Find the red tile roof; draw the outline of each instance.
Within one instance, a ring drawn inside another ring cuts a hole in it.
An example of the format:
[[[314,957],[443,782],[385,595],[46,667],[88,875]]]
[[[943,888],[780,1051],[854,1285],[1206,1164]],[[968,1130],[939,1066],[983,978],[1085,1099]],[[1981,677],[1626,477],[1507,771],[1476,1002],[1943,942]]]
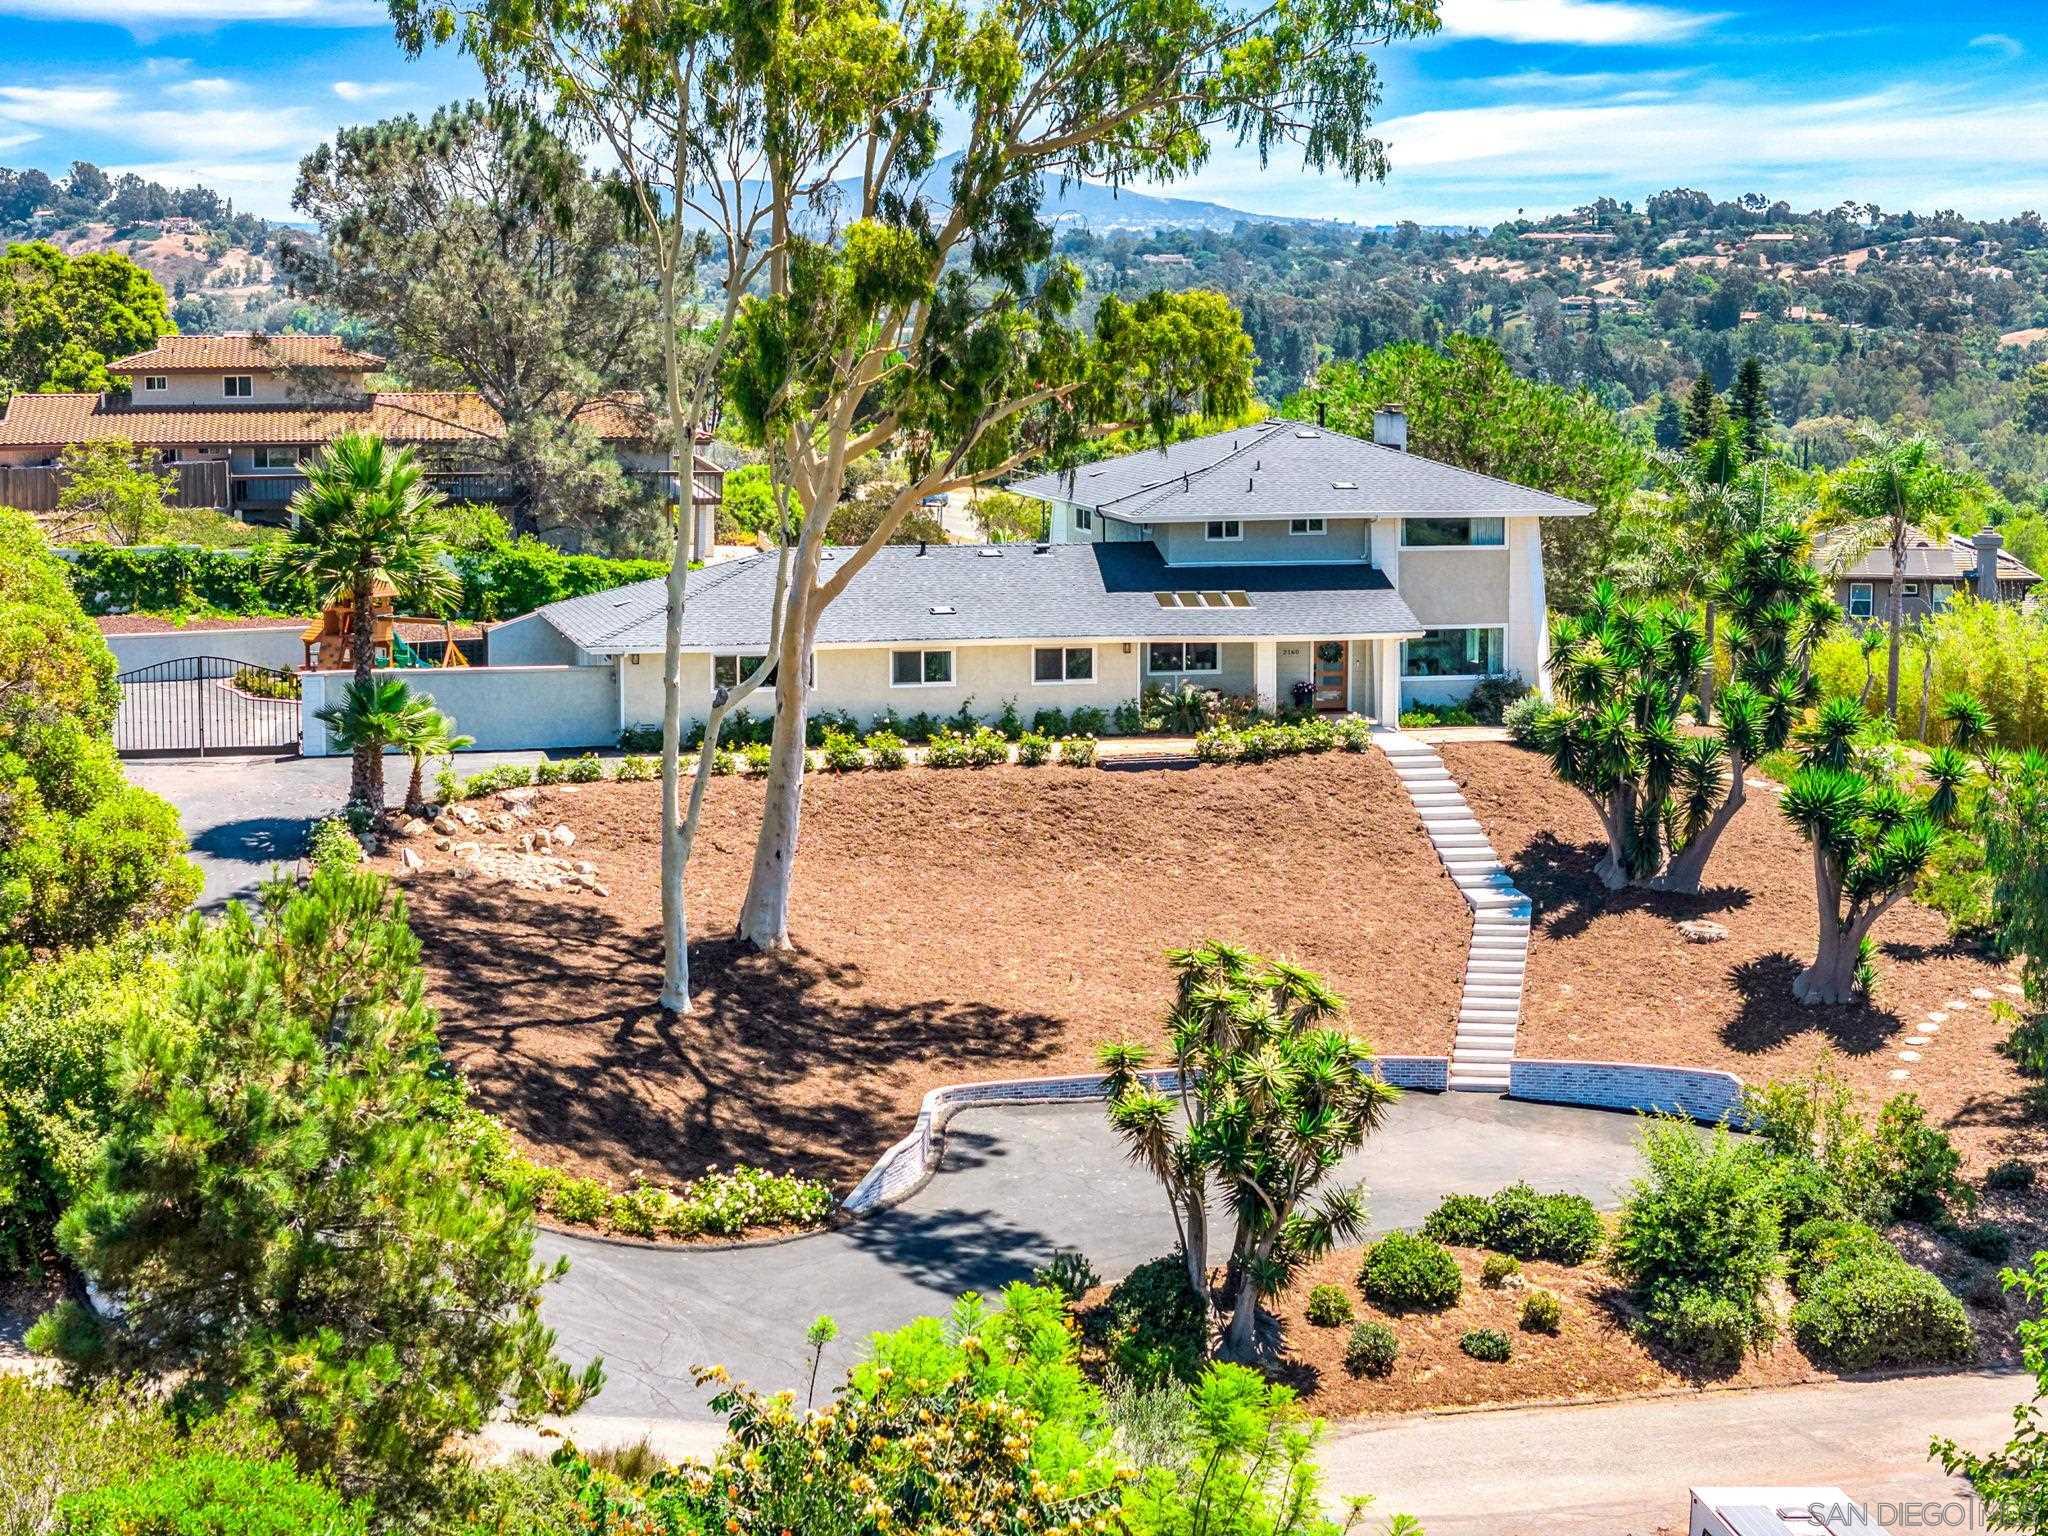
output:
[[[371,431],[400,443],[453,443],[500,434],[503,426],[494,410],[477,395],[459,391],[379,393],[336,405],[273,405],[166,407],[116,403],[94,394],[15,394],[0,415],[0,446],[55,450],[71,443],[119,437],[150,448],[319,445],[349,431]],[[652,438],[652,424],[642,411],[623,402],[603,402],[583,412],[581,416],[607,441],[640,441]]]
[[[336,335],[228,333],[213,335],[169,335],[161,337],[151,349],[108,363],[111,373],[246,370],[276,370],[291,367],[320,368],[359,373],[378,370],[385,366],[382,358],[347,348]]]

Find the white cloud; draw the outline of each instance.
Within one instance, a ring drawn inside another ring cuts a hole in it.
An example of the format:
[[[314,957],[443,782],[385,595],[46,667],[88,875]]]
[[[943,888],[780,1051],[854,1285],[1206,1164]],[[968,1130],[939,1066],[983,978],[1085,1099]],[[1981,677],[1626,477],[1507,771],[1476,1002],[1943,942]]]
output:
[[[67,127],[87,125],[113,110],[121,100],[120,93],[110,87],[96,86],[0,86],[0,117],[41,127]]]
[[[1725,13],[1696,13],[1664,5],[1637,3],[1632,0],[1441,0],[1442,36],[1453,38],[1482,38],[1505,42],[1593,45],[1633,45],[1683,40],[1722,19]]]
[[[217,99],[234,94],[239,88],[234,82],[222,77],[200,77],[179,82],[166,87],[166,94],[182,97]]]
[[[302,146],[308,138],[298,109],[282,108],[255,109],[225,108],[194,111],[148,110],[122,114],[120,120],[100,126],[173,157],[193,155],[256,155]]]
[[[332,82],[333,93],[342,100],[352,103],[359,103],[394,94],[402,88],[398,82],[365,82],[343,79]]]
[[[2001,33],[1985,33],[1969,39],[1969,48],[1991,49],[2000,52],[2005,60],[2010,61],[2021,57],[2025,51],[2024,46],[2014,37]]]
[[[369,0],[0,0],[0,13],[51,19],[111,22],[139,32],[207,29],[222,24],[249,21],[295,21],[307,24],[342,26],[379,26],[388,24],[388,11]]]
[[[0,150],[8,150],[34,141],[40,136],[32,130],[12,133],[0,133]]]
[[[1697,72],[1692,70],[1613,71],[1565,73],[1534,69],[1474,80],[1471,84],[1501,92],[1543,92],[1556,95],[1611,95],[1621,92],[1638,92],[1664,89],[1677,84]]]

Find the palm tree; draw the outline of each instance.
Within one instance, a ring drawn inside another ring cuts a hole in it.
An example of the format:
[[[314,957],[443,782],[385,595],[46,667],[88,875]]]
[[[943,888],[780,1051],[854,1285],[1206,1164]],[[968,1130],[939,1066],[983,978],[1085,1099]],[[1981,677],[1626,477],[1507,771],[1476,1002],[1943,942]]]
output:
[[[1661,469],[1671,500],[1672,532],[1668,588],[1701,597],[1705,644],[1704,660],[1697,687],[1701,724],[1712,723],[1716,684],[1718,608],[1712,593],[1704,589],[1708,576],[1720,569],[1740,538],[1773,522],[1774,500],[1773,470],[1769,460],[1746,462],[1740,422],[1723,420],[1708,436],[1664,459]]]
[[[411,771],[404,803],[407,810],[416,810],[424,805],[423,780],[424,766],[428,760],[447,757],[474,744],[474,737],[454,733],[451,719],[436,708],[430,696],[414,696],[407,699],[393,718],[394,731],[389,742],[411,758]]]
[[[1834,488],[1834,508],[1828,522],[1851,532],[1843,551],[1846,564],[1873,547],[1888,546],[1891,558],[1891,578],[1887,602],[1888,647],[1886,713],[1896,724],[1899,706],[1905,570],[1908,540],[1915,527],[1946,516],[1954,486],[1931,441],[1924,436],[1898,437],[1882,429],[1868,436],[1871,452],[1846,466]]]
[[[436,609],[452,599],[459,588],[444,562],[439,519],[440,494],[426,487],[412,448],[391,450],[381,437],[366,433],[337,437],[308,471],[308,485],[293,497],[291,531],[271,557],[278,570],[311,580],[323,604],[351,601],[352,694],[372,681],[373,602],[380,586],[389,589],[400,604]],[[385,807],[381,747],[364,742],[356,747],[349,800],[379,812]]]
[[[382,804],[382,753],[401,738],[405,711],[414,701],[406,684],[399,679],[370,677],[353,679],[344,694],[342,704],[317,710],[314,717],[328,728],[330,744],[353,753],[359,766],[366,754],[378,762],[378,805]]]

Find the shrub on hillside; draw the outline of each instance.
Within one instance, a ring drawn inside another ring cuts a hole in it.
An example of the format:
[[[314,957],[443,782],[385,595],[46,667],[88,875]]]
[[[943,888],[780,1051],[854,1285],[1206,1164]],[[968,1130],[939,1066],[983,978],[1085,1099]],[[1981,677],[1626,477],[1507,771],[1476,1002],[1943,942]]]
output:
[[[1346,1343],[1344,1358],[1345,1367],[1352,1375],[1382,1377],[1389,1375],[1399,1355],[1399,1341],[1392,1329],[1380,1322],[1366,1321],[1355,1325]]]
[[[1556,1294],[1546,1290],[1534,1290],[1524,1300],[1519,1319],[1519,1325],[1523,1331],[1555,1335],[1560,1332],[1562,1315],[1561,1304]]]
[[[67,1498],[59,1508],[57,1536],[305,1536],[361,1536],[368,1528],[370,1509],[365,1502],[346,1503],[326,1484],[303,1477],[285,1459],[255,1460],[204,1451],[164,1461],[138,1480]]]
[[[1305,1316],[1308,1322],[1319,1327],[1336,1327],[1352,1321],[1355,1314],[1349,1294],[1342,1287],[1332,1284],[1322,1284],[1313,1287],[1306,1301]]]
[[[1038,766],[1046,762],[1052,753],[1053,745],[1050,739],[1032,730],[1021,734],[1017,741],[1017,762],[1023,766]]]
[[[1859,1248],[1809,1277],[1791,1316],[1794,1340],[1814,1361],[1840,1370],[1959,1363],[1975,1357],[1975,1337],[1961,1302],[1934,1276],[1891,1253]]]
[[[877,770],[888,771],[899,769],[905,766],[907,759],[904,741],[893,732],[885,729],[877,729],[866,738],[865,744],[871,763]]]
[[[1823,1218],[1809,1221],[1794,1229],[1786,1241],[1787,1279],[1795,1294],[1803,1292],[1811,1278],[1837,1263],[1866,1258],[1897,1258],[1897,1252],[1881,1232],[1863,1222]]]
[[[1482,1285],[1489,1289],[1503,1288],[1509,1279],[1519,1275],[1521,1268],[1519,1261],[1508,1254],[1496,1253],[1488,1256],[1482,1268]]]
[[[1992,1191],[2018,1191],[2032,1188],[2035,1181],[2035,1173],[2033,1167],[2022,1159],[2010,1158],[1993,1165],[1987,1172],[1984,1182],[1985,1188]]]
[[[834,730],[824,733],[822,749],[825,766],[832,771],[842,773],[857,771],[867,766],[860,742],[855,736]]]
[[[1540,1194],[1525,1182],[1507,1187],[1491,1197],[1456,1195],[1446,1197],[1424,1222],[1423,1233],[1430,1238],[1459,1246],[1488,1247],[1524,1260],[1542,1260],[1569,1265],[1581,1264],[1600,1246],[1605,1230],[1590,1200],[1574,1194]]]
[[[1139,1386],[1153,1386],[1172,1381],[1193,1382],[1201,1373],[1208,1350],[1209,1309],[1207,1302],[1189,1289],[1187,1262],[1177,1253],[1140,1265],[1112,1289],[1093,1321],[1110,1364]]]
[[[1101,1282],[1099,1274],[1084,1254],[1073,1249],[1055,1252],[1053,1258],[1033,1271],[1032,1285],[1055,1292],[1068,1302],[1077,1301]]]
[[[1487,1247],[1492,1227],[1492,1205],[1486,1197],[1460,1194],[1445,1197],[1425,1221],[1421,1229],[1424,1235],[1436,1241],[1462,1247]]]
[[[972,753],[969,737],[948,729],[941,729],[930,735],[925,748],[925,765],[935,769],[965,768],[972,763]]]
[[[1497,1329],[1485,1328],[1468,1331],[1461,1336],[1460,1347],[1470,1358],[1489,1363],[1504,1363],[1510,1359],[1513,1346],[1508,1335]]]
[[[1973,1258],[1986,1263],[2003,1264],[2011,1254],[2012,1240],[2009,1230],[1998,1223],[1986,1221],[1963,1228],[1958,1240],[1963,1250]]]
[[[1062,765],[1076,768],[1093,766],[1097,758],[1097,739],[1091,735],[1068,735],[1059,741],[1059,760]]]
[[[1913,1219],[1930,1219],[1940,1214],[1951,1200],[1968,1196],[1957,1175],[1962,1161],[1945,1132],[1927,1123],[1925,1112],[1913,1093],[1896,1095],[1881,1109],[1874,1139],[1879,1182],[1890,1198],[1894,1214]]]
[[[1462,1276],[1454,1256],[1430,1239],[1394,1231],[1367,1249],[1358,1279],[1366,1297],[1388,1311],[1441,1311],[1455,1304],[1462,1292]]]

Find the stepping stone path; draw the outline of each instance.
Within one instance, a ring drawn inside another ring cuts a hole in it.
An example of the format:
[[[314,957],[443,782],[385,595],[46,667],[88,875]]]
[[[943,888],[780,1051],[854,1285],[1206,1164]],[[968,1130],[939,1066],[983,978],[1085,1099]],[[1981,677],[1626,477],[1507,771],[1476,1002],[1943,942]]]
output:
[[[1449,1068],[1449,1087],[1454,1091],[1507,1093],[1521,1008],[1531,921],[1531,901],[1512,882],[1435,748],[1394,729],[1375,729],[1373,739],[1390,762],[1420,816],[1437,855],[1472,910],[1474,924]]]

